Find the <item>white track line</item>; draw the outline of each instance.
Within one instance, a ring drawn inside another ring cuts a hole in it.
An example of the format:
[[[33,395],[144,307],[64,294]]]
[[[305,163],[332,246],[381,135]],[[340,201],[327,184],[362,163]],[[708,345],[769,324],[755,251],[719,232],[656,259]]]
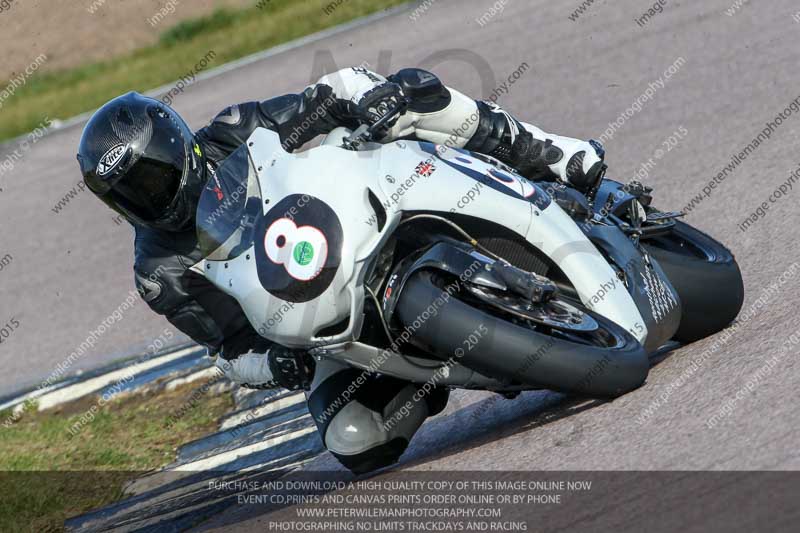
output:
[[[133,376],[159,366],[178,359],[196,351],[198,347],[189,347],[166,355],[129,366],[80,382],[50,392],[46,392],[36,397],[39,412],[70,401],[75,400],[99,390],[118,381],[129,380],[129,376]],[[21,408],[23,404],[19,403],[16,408]]]
[[[305,402],[305,396],[302,392],[278,400],[265,403],[236,414],[224,420],[220,427],[220,431],[226,431],[243,423],[257,420],[282,409]]]
[[[298,438],[317,431],[316,426],[310,426],[305,428],[271,438],[246,446],[224,452],[202,459],[175,467],[166,471],[202,471],[218,469],[226,464],[233,462],[238,459]],[[311,415],[307,415],[309,419]]]

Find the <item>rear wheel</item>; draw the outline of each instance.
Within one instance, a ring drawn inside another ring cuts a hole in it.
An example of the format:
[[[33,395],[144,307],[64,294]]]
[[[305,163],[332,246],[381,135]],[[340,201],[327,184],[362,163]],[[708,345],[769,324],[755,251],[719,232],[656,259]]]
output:
[[[744,299],[744,290],[741,272],[732,254],[725,246],[706,234],[681,221],[677,221],[674,229],[666,235],[641,241],[645,248],[656,258],[679,295],[682,305],[682,318],[674,339],[686,343],[693,342],[713,334],[723,329],[735,319],[741,309]]]
[[[433,316],[425,317],[429,305],[446,294],[444,288],[452,280],[432,271],[421,271],[414,274],[403,287],[396,309],[396,315],[404,325],[414,326],[412,342],[422,349],[443,359],[455,356],[458,362],[478,372],[505,382],[601,397],[614,397],[639,387],[644,383],[649,370],[649,362],[645,350],[633,336],[615,323],[568,300],[556,299],[529,307],[522,298],[509,293],[464,283]]]

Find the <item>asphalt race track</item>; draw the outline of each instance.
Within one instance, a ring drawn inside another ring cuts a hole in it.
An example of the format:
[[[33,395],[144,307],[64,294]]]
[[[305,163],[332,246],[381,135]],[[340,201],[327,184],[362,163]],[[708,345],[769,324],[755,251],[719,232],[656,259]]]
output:
[[[795,405],[800,377],[797,340],[800,274],[798,182],[772,203],[769,198],[800,166],[800,111],[783,112],[800,94],[800,24],[793,18],[799,7],[789,0],[771,1],[768,9],[753,3],[728,16],[733,0],[667,1],[662,11],[642,26],[636,23],[648,7],[632,0],[593,3],[575,22],[568,18],[581,3],[508,0],[498,15],[476,22],[495,4],[482,0],[435,0],[414,22],[409,11],[300,47],[198,83],[177,98],[175,107],[197,128],[228,104],[299,90],[335,64],[341,66],[367,63],[383,74],[412,64],[435,71],[446,83],[476,97],[489,97],[517,72],[518,76],[497,101],[520,117],[548,131],[584,138],[600,138],[615,121],[616,130],[604,136],[611,177],[627,182],[635,176],[655,188],[655,204],[664,209],[682,210],[697,195],[709,191],[691,210],[686,220],[726,243],[736,255],[744,275],[747,297],[737,328],[670,353],[653,368],[645,387],[609,403],[568,399],[554,393],[529,392],[512,401],[477,393],[455,393],[448,410],[423,426],[397,468],[404,470],[784,470],[800,467],[800,415]],[[21,325],[0,348],[4,364],[0,392],[8,392],[45,376],[122,302],[132,287],[130,229],[115,225],[109,212],[85,192],[59,215],[49,209],[80,179],[73,155],[81,127],[71,127],[38,141],[11,173],[0,178],[0,252],[12,252],[15,260],[0,273],[1,322],[14,315]],[[88,367],[150,342],[167,325],[138,303],[79,364]],[[738,163],[731,160],[782,113],[767,139]],[[254,525],[234,511],[220,517],[218,524]],[[764,202],[770,207],[743,232],[738,226]],[[306,469],[339,469],[332,457],[324,455]],[[728,165],[735,166],[712,188],[707,184]]]

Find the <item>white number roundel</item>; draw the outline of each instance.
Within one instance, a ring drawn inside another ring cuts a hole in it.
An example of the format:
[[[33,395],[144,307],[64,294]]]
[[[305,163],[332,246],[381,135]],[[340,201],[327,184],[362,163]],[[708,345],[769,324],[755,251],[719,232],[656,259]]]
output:
[[[283,266],[289,275],[295,279],[302,281],[309,281],[318,276],[325,264],[328,253],[327,239],[319,229],[308,225],[299,227],[290,218],[281,218],[272,223],[267,230],[264,239],[264,244],[267,256],[272,262]]]

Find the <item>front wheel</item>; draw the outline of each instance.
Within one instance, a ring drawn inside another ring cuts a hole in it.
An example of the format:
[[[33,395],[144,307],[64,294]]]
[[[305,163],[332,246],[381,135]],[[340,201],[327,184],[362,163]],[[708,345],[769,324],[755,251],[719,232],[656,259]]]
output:
[[[706,234],[681,221],[676,221],[676,226],[666,235],[642,241],[643,245],[657,260],[678,293],[682,304],[682,318],[678,329],[673,338],[681,342],[688,343],[707,337],[723,329],[734,320],[743,305],[744,289],[741,272],[732,254],[725,246]]]
[[[643,385],[649,371],[648,357],[642,345],[629,333],[615,323],[570,301],[554,299],[546,304],[529,307],[520,298],[505,292],[471,286],[454,293],[447,299],[444,288],[450,280],[431,271],[419,271],[407,281],[398,300],[396,315],[405,326],[413,330],[412,343],[443,360],[455,356],[459,363],[485,375],[507,382],[597,397],[615,397]],[[427,311],[431,302],[447,300],[432,317]]]

